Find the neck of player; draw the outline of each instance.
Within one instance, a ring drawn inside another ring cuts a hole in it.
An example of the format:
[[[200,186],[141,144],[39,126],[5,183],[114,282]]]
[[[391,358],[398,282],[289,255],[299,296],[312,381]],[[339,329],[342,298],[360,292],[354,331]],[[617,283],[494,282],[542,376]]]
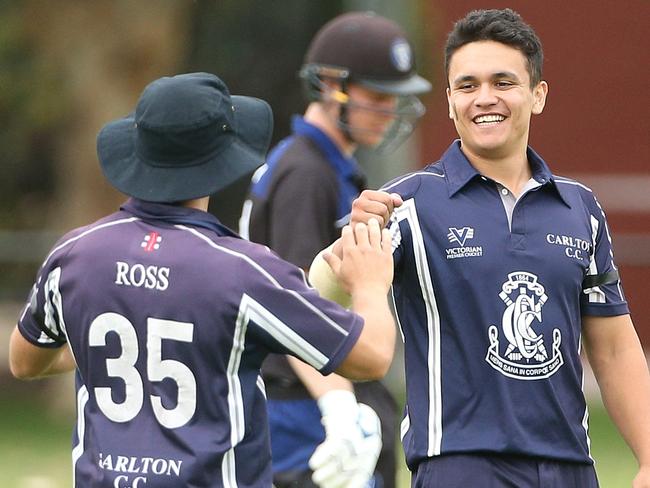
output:
[[[351,157],[357,147],[357,144],[349,140],[338,126],[337,115],[328,112],[326,107],[321,103],[313,102],[309,104],[304,116],[305,121],[317,127],[325,133],[334,143],[345,156]]]
[[[527,158],[525,146],[522,150],[502,155],[490,154],[473,151],[465,146],[462,146],[462,150],[472,165],[480,174],[493,180],[499,183],[508,189],[517,197],[520,195],[523,188],[533,175]]]

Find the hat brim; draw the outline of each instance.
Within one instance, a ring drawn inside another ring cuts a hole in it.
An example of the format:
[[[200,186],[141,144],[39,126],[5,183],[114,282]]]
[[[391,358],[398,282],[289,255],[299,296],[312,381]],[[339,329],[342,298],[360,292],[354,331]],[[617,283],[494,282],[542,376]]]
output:
[[[271,139],[273,127],[273,118],[271,108],[265,101],[252,97],[232,96],[231,100],[234,107],[234,130],[231,136],[231,143],[198,164],[187,166],[152,165],[140,159],[135,150],[135,135],[136,131],[134,114],[107,124],[100,132],[97,139],[97,151],[101,168],[105,176],[114,187],[127,195],[151,202],[171,202],[188,200],[211,195],[228,186],[263,164]]]
[[[403,80],[371,80],[367,79],[355,80],[358,84],[377,92],[400,96],[407,95],[415,95],[424,93],[430,91],[432,87],[431,83],[418,75],[414,74],[413,76]]]

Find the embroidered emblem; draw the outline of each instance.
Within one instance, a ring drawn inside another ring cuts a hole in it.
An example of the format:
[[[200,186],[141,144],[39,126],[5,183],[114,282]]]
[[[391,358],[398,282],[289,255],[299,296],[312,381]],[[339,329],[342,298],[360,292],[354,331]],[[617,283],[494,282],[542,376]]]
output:
[[[159,249],[161,244],[162,238],[157,232],[153,231],[148,234],[144,236],[143,242],[141,243],[141,247],[147,252],[151,252]]]
[[[460,246],[464,246],[467,239],[472,239],[474,235],[474,229],[470,227],[464,227],[460,228],[450,227],[449,232],[447,236],[450,243],[457,242]]]
[[[540,331],[542,323],[542,309],[548,298],[536,275],[528,272],[519,271],[510,273],[507,280],[503,285],[499,296],[506,306],[502,317],[501,330],[506,340],[500,348],[499,331],[497,325],[489,325],[488,336],[490,343],[485,360],[495,369],[510,378],[529,380],[548,378],[558,370],[563,363],[563,358],[560,350],[561,332],[556,327],[552,332],[551,358],[544,342],[544,336]]]
[[[390,54],[392,62],[396,69],[402,72],[407,72],[411,70],[412,66],[412,57],[410,45],[404,38],[398,38],[392,44]]]
[[[458,244],[458,247],[453,247],[445,249],[447,259],[452,259],[464,257],[477,257],[482,256],[483,251],[482,246],[465,246],[465,242],[474,238],[474,228],[466,226],[461,228],[449,227],[447,237],[451,244]]]

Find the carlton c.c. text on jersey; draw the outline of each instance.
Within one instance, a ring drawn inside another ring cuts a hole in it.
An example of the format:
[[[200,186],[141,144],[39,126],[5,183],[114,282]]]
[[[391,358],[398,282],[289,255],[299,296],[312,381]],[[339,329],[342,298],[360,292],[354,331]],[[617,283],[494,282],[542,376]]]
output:
[[[295,355],[326,374],[337,368],[359,336],[363,321],[356,315],[320,298],[306,283],[303,271],[281,260],[266,248],[238,238],[208,213],[186,208],[129,200],[118,213],[63,236],[45,260],[18,326],[25,339],[40,347],[70,347],[76,360],[77,424],[74,434],[73,467],[76,487],[144,488],[149,487],[271,487],[271,471],[264,387],[258,369],[269,352]]]
[[[534,175],[520,197],[507,203],[508,190],[476,172],[464,156],[457,140],[437,163],[387,184],[384,189],[401,195],[405,203],[394,212],[391,223],[396,271],[393,291],[397,313],[405,344],[405,358],[408,378],[407,412],[401,427],[408,465],[413,468],[423,459],[445,453],[476,452],[510,453],[591,464],[587,426],[588,413],[582,390],[582,367],[579,356],[582,315],[609,316],[629,313],[613,258],[605,216],[591,191],[574,180],[553,176],[542,159],[529,148],[528,157]]]

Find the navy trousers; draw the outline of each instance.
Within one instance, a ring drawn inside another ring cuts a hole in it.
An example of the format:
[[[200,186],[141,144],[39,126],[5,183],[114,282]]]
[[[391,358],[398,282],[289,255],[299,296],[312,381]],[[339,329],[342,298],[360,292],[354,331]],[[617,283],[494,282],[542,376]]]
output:
[[[583,464],[514,456],[502,456],[474,454],[456,454],[435,457],[420,463],[412,478],[411,488],[599,488],[594,466],[589,464]]]

